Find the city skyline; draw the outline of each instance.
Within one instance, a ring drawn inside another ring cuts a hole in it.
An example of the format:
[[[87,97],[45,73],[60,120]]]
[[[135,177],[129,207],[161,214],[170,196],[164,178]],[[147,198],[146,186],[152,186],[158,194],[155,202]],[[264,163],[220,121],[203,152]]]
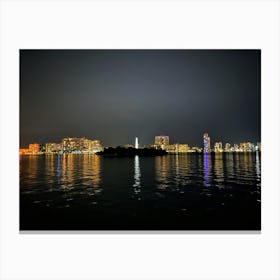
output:
[[[172,143],[188,143],[193,146],[202,146],[201,136],[206,130],[211,136],[211,142],[238,143],[249,140],[255,143],[261,142],[260,116],[260,50],[65,50],[20,50],[20,148],[34,142],[44,143],[57,141],[68,135],[90,138],[102,139],[104,146],[122,145],[134,142],[134,137],[138,136],[143,144],[148,144],[155,134],[172,135]]]
[[[20,145],[20,148],[24,148],[30,144],[35,143],[43,144],[50,143],[58,143],[65,138],[78,138],[95,139],[94,137],[92,138],[84,136],[75,136],[74,135],[70,136],[62,137],[62,139],[50,141],[42,142],[38,141],[34,141],[28,142],[24,145]],[[105,145],[103,146],[110,147],[115,147],[125,145],[133,145],[135,142],[135,138],[136,137],[137,137],[139,142],[139,146],[151,145],[151,142],[146,142],[144,143],[139,141],[139,137],[136,136],[135,137],[131,137],[130,136],[130,141],[125,143],[116,143],[112,145]],[[250,139],[245,139],[241,137],[242,140],[238,142],[234,142],[229,140],[228,141],[224,141],[219,138],[218,137],[215,141],[211,136],[211,142],[216,143],[216,142],[237,144],[240,143],[244,142],[261,143],[261,141],[253,141]],[[184,140],[184,138],[182,142],[175,142],[173,138],[168,136],[172,141],[174,143],[187,143],[191,145],[189,146],[195,146],[203,148],[204,144],[203,139],[197,144],[193,144],[189,142]],[[154,137],[165,136],[165,135],[161,134],[163,135],[154,136]],[[102,139],[97,139],[99,140],[103,143]]]
[[[261,151],[261,142],[253,143],[247,140],[240,143],[230,143],[228,142],[224,143],[220,141],[215,143],[211,146],[210,136],[206,131],[203,135],[203,146],[193,146],[186,143],[169,143],[169,136],[165,135],[159,135],[154,137],[154,143],[145,144],[139,145],[138,137],[136,135],[134,144],[116,145],[112,147],[102,146],[102,140],[74,137],[64,137],[59,143],[55,142],[41,143],[29,143],[27,148],[20,147],[20,154],[49,153],[74,153],[78,152],[95,153],[100,152],[107,148],[117,148],[119,147],[140,149],[147,148],[154,148],[164,150],[170,153],[177,153],[198,152],[209,153],[213,152],[217,153],[224,152],[252,152]]]

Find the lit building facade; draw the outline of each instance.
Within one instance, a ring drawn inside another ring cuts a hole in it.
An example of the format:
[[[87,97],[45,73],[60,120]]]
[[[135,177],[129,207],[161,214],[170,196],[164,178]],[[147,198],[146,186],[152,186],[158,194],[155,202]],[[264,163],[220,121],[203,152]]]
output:
[[[216,153],[223,152],[222,143],[223,142],[216,142],[214,146],[214,152]]]
[[[62,149],[63,153],[72,153],[76,154],[89,153],[96,153],[103,150],[103,148],[99,140],[91,140],[84,138],[71,138],[67,137],[69,138],[64,138],[62,141]]]
[[[238,144],[234,144],[232,148],[230,149],[235,152],[239,152],[240,150]]]
[[[226,152],[230,152],[231,151],[231,147],[230,143],[226,143],[225,146],[225,150],[224,151]]]
[[[240,151],[243,152],[254,152],[255,150],[255,145],[253,143],[249,142],[242,142],[244,143],[240,143]]]
[[[67,137],[62,140],[62,143],[63,153],[81,153],[86,150],[88,150],[88,146],[89,144],[87,139],[83,138],[73,138]]]
[[[73,138],[67,137],[62,139],[62,147],[63,153],[72,153],[79,150],[80,148],[80,139],[78,138]]]
[[[204,153],[210,153],[211,151],[210,138],[208,134],[209,133],[204,133],[203,136],[203,149]]]
[[[178,144],[174,144],[164,145],[164,150],[165,150],[169,153],[187,153],[190,149],[189,145],[187,144],[182,144],[176,143]]]
[[[178,153],[187,153],[189,149],[189,145],[187,144],[178,144],[177,149],[178,149]]]
[[[29,153],[29,149],[27,148],[20,148],[19,152],[20,152],[21,155],[28,154]]]
[[[34,143],[30,144],[29,144],[28,148],[21,148],[19,151],[21,155],[28,154],[26,155],[35,154],[41,154],[44,152],[41,152],[40,148],[40,144]]]
[[[155,140],[154,145],[159,148],[164,149],[166,149],[166,146],[169,145],[169,136],[155,136]]]
[[[40,152],[40,144],[34,143],[33,144],[29,144],[29,149],[28,147],[29,153],[34,154],[36,154]]]
[[[177,144],[172,144],[170,145],[165,145],[164,148],[168,153],[174,153],[175,154],[177,150],[176,145]]]
[[[99,140],[89,140],[89,153],[96,153],[104,150],[103,149],[103,148]]]
[[[58,153],[60,150],[61,146],[60,144],[52,143],[46,143],[45,146],[45,153],[47,154],[51,154]]]

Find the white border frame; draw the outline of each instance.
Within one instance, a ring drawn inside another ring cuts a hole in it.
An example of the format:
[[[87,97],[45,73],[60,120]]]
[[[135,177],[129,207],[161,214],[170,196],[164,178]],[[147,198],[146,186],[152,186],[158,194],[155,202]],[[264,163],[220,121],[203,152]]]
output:
[[[1,30],[1,78],[0,82],[1,90],[0,109],[1,119],[1,139],[0,240],[0,279],[182,279],[280,279],[279,182],[279,126],[279,2],[270,0],[220,1],[175,1],[165,0],[144,1],[45,1],[7,0],[1,2],[0,26]],[[18,191],[19,87],[19,50],[30,48],[62,48],[81,49],[124,48],[227,49],[262,49],[262,234],[220,234],[212,233],[198,234],[194,233],[184,234],[113,234],[20,234],[18,227]]]

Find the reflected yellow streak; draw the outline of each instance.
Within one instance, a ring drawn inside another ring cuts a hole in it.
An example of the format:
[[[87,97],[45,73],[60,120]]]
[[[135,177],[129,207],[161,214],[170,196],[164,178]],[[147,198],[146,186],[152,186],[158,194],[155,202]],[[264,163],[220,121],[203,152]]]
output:
[[[224,177],[223,160],[223,154],[221,153],[215,153],[215,158],[214,167],[215,173],[217,177],[217,179],[219,183],[224,182]]]
[[[74,182],[73,169],[74,165],[73,160],[73,154],[64,154],[62,155],[61,166],[61,181],[66,183],[70,185]],[[65,184],[64,186],[66,187]]]
[[[155,168],[157,184],[159,189],[165,189],[169,186],[166,183],[168,176],[168,157],[166,156],[160,156],[155,158]]]
[[[100,157],[97,155],[90,155],[91,164],[93,173],[92,181],[95,186],[100,184]]]

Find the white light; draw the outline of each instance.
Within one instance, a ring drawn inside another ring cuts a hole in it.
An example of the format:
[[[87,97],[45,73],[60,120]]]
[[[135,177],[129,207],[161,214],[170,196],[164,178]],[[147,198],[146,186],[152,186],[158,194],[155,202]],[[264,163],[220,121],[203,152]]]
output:
[[[138,137],[136,137],[135,140],[135,147],[137,150],[139,146],[138,141]]]

